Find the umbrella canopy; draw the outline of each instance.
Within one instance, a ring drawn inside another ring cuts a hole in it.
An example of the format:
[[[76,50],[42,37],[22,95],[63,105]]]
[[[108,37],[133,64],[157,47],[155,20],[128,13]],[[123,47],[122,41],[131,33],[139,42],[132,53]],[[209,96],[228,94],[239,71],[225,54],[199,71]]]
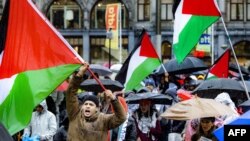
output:
[[[214,79],[206,80],[200,83],[192,92],[192,94],[196,94],[200,97],[207,98],[214,98],[219,94],[223,92],[228,92],[231,98],[236,97],[242,97],[247,99],[246,95],[245,94],[245,90],[243,86],[239,81],[231,79],[223,78],[217,78],[219,79]]]
[[[103,76],[108,76],[112,74],[112,71],[110,69],[99,64],[90,64],[89,67],[94,73],[98,73],[98,75]],[[90,75],[89,71],[87,71],[86,74],[89,75]]]
[[[103,90],[101,86],[97,83],[95,79],[88,79],[84,81],[80,84],[80,88],[87,91],[96,92],[103,92]],[[122,84],[119,82],[114,80],[108,79],[100,79],[101,83],[103,84],[105,88],[110,90],[113,91],[120,91],[124,88]]]
[[[245,101],[238,106],[242,107],[250,107],[250,99],[246,101]]]
[[[140,100],[151,100],[152,102],[152,103],[156,104],[160,104],[171,105],[172,103],[172,99],[171,97],[166,95],[153,93],[149,92],[145,92],[147,93],[139,93],[129,96],[126,98],[126,102],[129,104],[138,104]]]
[[[250,110],[248,111],[234,120],[227,125],[250,125]],[[219,141],[224,141],[224,126],[221,126],[221,127],[217,129],[213,132],[217,139],[221,140]]]
[[[184,61],[183,62],[179,64],[176,59],[172,59],[166,63],[164,65],[166,69],[169,74],[184,74],[191,73],[193,72],[207,69],[207,65],[205,65],[205,64],[202,60],[195,57],[186,57]],[[161,65],[156,71],[156,74],[160,74],[164,73],[164,70]]]
[[[230,63],[229,66],[229,70],[239,73],[239,68],[238,70],[237,64],[233,63]],[[240,65],[240,69],[242,73],[242,74],[249,75],[250,73],[249,72],[245,67],[241,66]]]
[[[14,141],[12,137],[8,132],[4,126],[3,127],[2,123],[0,123],[0,139],[4,141]]]
[[[215,99],[200,98],[196,96],[197,97],[192,98],[188,100],[183,101],[175,104],[169,108],[163,113],[160,116],[168,119],[179,120],[187,120],[199,118],[208,117],[213,117],[223,115],[228,115],[235,114],[235,113],[230,107],[220,103],[214,100]]]

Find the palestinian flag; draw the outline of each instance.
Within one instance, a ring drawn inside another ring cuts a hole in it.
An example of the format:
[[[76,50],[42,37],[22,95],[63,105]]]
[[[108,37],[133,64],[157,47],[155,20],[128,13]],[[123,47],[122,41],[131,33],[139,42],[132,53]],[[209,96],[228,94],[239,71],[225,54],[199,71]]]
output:
[[[157,54],[146,31],[144,30],[143,30],[140,36],[139,41],[124,63],[121,69],[118,73],[115,79],[123,84],[124,84],[125,90],[125,91],[130,90],[132,90],[140,85],[140,82],[143,80],[158,67],[161,63]]]
[[[218,20],[221,14],[220,13],[217,5],[216,0],[181,0],[175,12],[174,31],[173,41],[174,53],[179,63],[183,61],[185,57],[189,54],[191,50],[195,47],[204,31],[215,22]]]
[[[224,78],[228,78],[229,69],[230,53],[230,49],[227,49],[215,62],[209,70],[205,79],[207,80],[209,79]]]
[[[12,135],[26,127],[30,121],[33,109],[43,100],[59,85],[77,69],[79,68],[83,61],[73,50],[69,44],[64,39],[40,12],[36,8],[36,7],[31,0],[11,0],[6,2],[2,20],[0,24],[0,51],[1,55],[0,70],[0,122],[2,122],[9,132]]]

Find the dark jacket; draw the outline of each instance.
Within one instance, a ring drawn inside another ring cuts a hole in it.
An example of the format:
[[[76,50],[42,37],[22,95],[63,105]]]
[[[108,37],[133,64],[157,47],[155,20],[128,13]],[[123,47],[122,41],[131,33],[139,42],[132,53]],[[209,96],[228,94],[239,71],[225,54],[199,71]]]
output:
[[[66,94],[66,107],[68,115],[69,121],[68,137],[67,140],[70,141],[106,141],[108,134],[109,130],[117,127],[121,124],[126,120],[126,116],[125,112],[120,103],[116,100],[112,102],[111,102],[115,112],[114,114],[105,114],[97,112],[96,114],[91,117],[87,119],[84,118],[80,109],[80,108],[77,96],[76,96],[79,86],[82,81],[82,79],[78,77],[74,76],[73,77],[70,82]]]
[[[125,138],[124,141],[136,141],[137,137],[136,125],[134,119],[135,118],[133,118],[130,116],[129,116],[126,128]],[[112,141],[117,141],[118,132],[119,128],[116,128],[112,130]]]

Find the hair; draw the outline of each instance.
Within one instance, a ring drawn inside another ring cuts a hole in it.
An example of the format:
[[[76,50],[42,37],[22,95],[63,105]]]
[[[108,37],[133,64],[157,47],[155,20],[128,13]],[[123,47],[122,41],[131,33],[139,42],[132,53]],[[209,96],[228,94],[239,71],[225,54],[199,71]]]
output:
[[[212,139],[216,137],[213,135],[213,131],[217,128],[216,127],[214,124],[213,127],[209,130],[207,135],[206,136],[203,130],[202,131],[201,123],[201,119],[205,119],[210,121],[214,123],[215,119],[214,117],[208,117],[204,118],[201,118],[200,121],[199,126],[196,133],[193,135],[192,134],[191,141],[196,141],[202,136],[206,137],[207,138]]]
[[[146,117],[150,117],[152,121],[152,117],[154,112],[158,113],[156,109],[155,109],[153,104],[151,104],[150,108],[144,115],[139,107],[136,111],[138,114],[138,120],[140,120],[143,115]],[[156,117],[158,117],[158,114],[156,114]]]

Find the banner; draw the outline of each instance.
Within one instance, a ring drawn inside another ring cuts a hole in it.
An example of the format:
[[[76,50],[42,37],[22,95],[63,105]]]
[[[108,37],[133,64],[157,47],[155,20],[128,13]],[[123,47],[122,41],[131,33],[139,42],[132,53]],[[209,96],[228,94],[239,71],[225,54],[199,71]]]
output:
[[[196,47],[196,50],[199,51],[210,52],[211,48],[211,32],[212,28],[210,26],[201,36],[199,41]]]
[[[105,19],[106,24],[107,38],[105,42],[105,47],[109,48],[110,46],[111,48],[112,49],[118,49],[119,41],[119,22],[121,25],[121,21],[119,21],[120,17],[120,7],[121,9],[120,3],[115,3],[117,4],[107,4],[106,8]]]

